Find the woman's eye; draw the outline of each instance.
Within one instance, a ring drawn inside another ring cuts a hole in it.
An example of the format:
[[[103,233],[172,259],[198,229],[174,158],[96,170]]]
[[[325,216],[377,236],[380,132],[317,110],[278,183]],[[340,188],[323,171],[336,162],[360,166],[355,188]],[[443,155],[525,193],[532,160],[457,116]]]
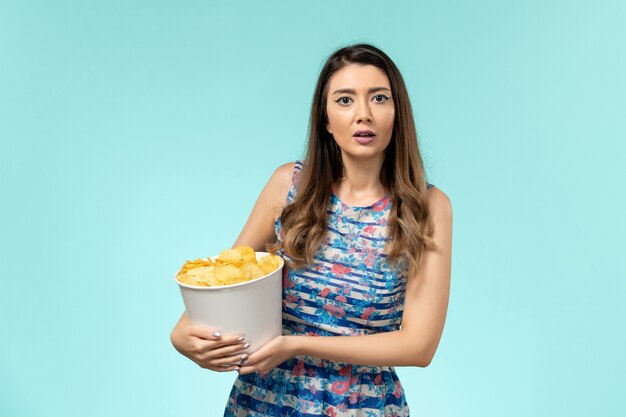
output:
[[[349,101],[352,100],[348,97],[342,97],[337,100],[337,102],[340,104],[349,104]]]
[[[374,97],[375,101],[381,103],[388,101],[390,98],[387,96],[381,94]]]

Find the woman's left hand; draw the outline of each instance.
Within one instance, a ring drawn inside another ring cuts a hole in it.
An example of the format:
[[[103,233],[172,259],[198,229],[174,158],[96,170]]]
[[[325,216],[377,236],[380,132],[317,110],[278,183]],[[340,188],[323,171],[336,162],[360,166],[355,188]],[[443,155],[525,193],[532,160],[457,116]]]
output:
[[[273,368],[296,355],[295,348],[295,338],[298,336],[278,336],[270,341],[252,354],[242,363],[238,372],[241,375],[248,374],[253,372],[266,373]]]

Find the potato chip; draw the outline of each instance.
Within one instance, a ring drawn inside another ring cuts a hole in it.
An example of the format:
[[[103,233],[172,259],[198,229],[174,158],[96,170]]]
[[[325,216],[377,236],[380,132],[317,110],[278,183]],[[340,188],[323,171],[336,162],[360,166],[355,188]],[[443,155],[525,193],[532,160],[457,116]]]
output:
[[[215,285],[217,282],[213,272],[215,267],[213,266],[207,266],[205,267],[201,267],[193,269],[187,272],[186,276],[187,275],[194,278],[195,280],[203,283],[203,285],[209,285],[207,286]]]
[[[191,261],[187,260],[186,262],[178,273],[180,276],[180,274],[184,274],[188,271],[199,267],[210,266],[215,265],[214,261],[208,258],[198,258],[197,260]]]
[[[213,271],[215,267],[213,266],[202,266],[204,267],[199,267],[192,269],[187,272],[187,275],[201,276],[202,275],[209,273]]]
[[[220,253],[217,259],[218,260],[228,262],[235,262],[240,261],[243,259],[242,254],[238,251],[234,249],[226,249]]]
[[[225,283],[239,279],[243,276],[243,271],[235,266],[231,265],[223,265],[219,266],[216,266],[214,270],[214,277],[220,282],[225,284]]]
[[[266,273],[258,264],[254,263],[248,263],[243,266],[242,270],[247,279],[250,280],[258,278],[264,275],[266,275]]]
[[[202,281],[197,279],[198,277],[190,275],[184,274],[177,276],[177,279],[181,282],[185,284],[199,286],[207,286],[207,284],[206,283]]]
[[[270,254],[257,261],[256,254],[252,248],[248,246],[239,246],[233,249],[227,249],[223,251],[213,261],[209,258],[200,258],[193,261],[188,260],[177,274],[177,278],[181,283],[198,286],[219,286],[230,285],[259,278],[272,272],[279,268],[281,261],[280,257],[276,255]]]
[[[236,251],[240,253],[244,261],[250,262],[257,263],[256,256],[254,251],[253,248],[246,246],[240,246],[235,248]]]
[[[259,265],[263,270],[266,274],[268,274],[277,269],[280,265],[280,260],[278,256],[271,254],[264,257],[259,261]]]

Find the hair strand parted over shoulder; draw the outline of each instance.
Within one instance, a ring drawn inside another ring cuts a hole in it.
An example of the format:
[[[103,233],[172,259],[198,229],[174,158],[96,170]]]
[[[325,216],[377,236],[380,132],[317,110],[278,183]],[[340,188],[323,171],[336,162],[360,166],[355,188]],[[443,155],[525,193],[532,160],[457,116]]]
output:
[[[388,241],[385,249],[389,263],[407,260],[409,277],[417,272],[423,251],[432,244],[433,223],[426,202],[426,180],[412,111],[407,90],[398,68],[384,52],[372,45],[362,43],[339,48],[328,58],[319,75],[314,93],[309,123],[308,142],[306,157],[294,201],[285,207],[280,218],[283,229],[282,243],[270,245],[269,249],[275,251],[282,248],[289,259],[288,263],[293,267],[299,268],[313,263],[314,256],[325,236],[328,216],[327,211],[333,185],[344,175],[341,153],[333,137],[325,128],[327,121],[326,103],[329,81],[333,74],[348,64],[374,65],[383,71],[389,78],[395,110],[395,117],[392,139],[385,152],[385,157],[380,175],[381,182],[391,193],[392,205],[388,220]]]

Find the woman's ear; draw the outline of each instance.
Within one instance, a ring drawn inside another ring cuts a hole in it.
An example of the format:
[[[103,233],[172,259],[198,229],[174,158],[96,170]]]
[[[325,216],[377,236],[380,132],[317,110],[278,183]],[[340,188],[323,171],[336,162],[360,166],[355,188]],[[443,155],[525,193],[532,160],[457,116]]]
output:
[[[329,133],[332,135],[332,131],[330,127],[330,125],[328,122],[326,125],[326,129],[328,132]]]

